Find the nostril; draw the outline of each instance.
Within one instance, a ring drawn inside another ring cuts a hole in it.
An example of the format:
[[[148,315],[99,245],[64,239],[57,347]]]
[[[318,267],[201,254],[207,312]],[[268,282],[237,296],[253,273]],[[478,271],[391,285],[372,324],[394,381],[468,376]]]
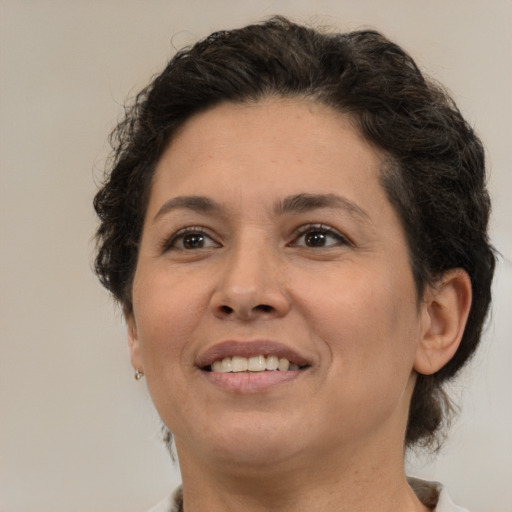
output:
[[[261,304],[255,307],[256,310],[259,310],[264,312],[267,313],[271,312],[273,309],[273,307],[265,304]]]
[[[233,308],[230,307],[226,305],[222,305],[220,308],[220,311],[225,314],[231,314],[233,312]]]

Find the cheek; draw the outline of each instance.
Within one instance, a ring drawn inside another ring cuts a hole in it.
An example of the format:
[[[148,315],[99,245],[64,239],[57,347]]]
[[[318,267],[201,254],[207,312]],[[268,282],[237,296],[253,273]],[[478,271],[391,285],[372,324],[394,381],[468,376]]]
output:
[[[400,276],[381,269],[359,271],[354,267],[338,272],[330,272],[330,279],[313,279],[304,285],[308,288],[308,295],[296,290],[297,301],[302,307],[303,315],[309,317],[308,322],[312,332],[316,337],[324,342],[331,354],[331,358],[357,372],[380,371],[389,371],[397,364],[412,365],[418,332],[418,318],[414,286],[408,276]],[[301,295],[307,298],[307,303],[299,300]]]
[[[141,272],[134,284],[134,310],[144,364],[161,371],[170,365],[181,361],[191,338],[191,334],[196,327],[207,303],[203,288],[195,285],[189,278],[180,279],[163,272]]]
[[[182,398],[188,394],[187,383],[194,369],[190,363],[190,344],[199,321],[198,317],[200,309],[198,305],[202,300],[196,287],[182,285],[179,280],[171,279],[165,274],[147,273],[147,275],[141,274],[138,288],[134,288],[134,310],[139,338],[141,359],[143,364],[148,390],[159,414],[166,425],[173,430],[180,428],[176,423],[180,416],[175,411],[188,410],[187,401]]]

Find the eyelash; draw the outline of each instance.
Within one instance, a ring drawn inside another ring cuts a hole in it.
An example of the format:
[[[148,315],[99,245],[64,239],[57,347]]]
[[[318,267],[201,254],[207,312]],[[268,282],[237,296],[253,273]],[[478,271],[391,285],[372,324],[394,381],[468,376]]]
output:
[[[317,233],[334,237],[337,241],[337,243],[331,245],[352,245],[350,241],[344,236],[337,231],[325,225],[321,224],[308,224],[298,228],[294,234],[294,240],[287,245],[292,246],[297,246],[297,240],[302,237],[310,233]],[[319,248],[324,248],[327,246],[319,246]]]
[[[318,233],[325,236],[330,236],[336,239],[337,243],[325,246],[321,245],[316,248],[322,248],[341,245],[351,245],[351,242],[344,236],[335,230],[322,224],[307,224],[296,229],[293,235],[293,241],[286,245],[290,247],[299,246],[296,241],[309,233]],[[182,229],[177,232],[169,239],[164,240],[162,247],[164,252],[174,249],[177,250],[195,250],[191,248],[179,247],[175,246],[178,241],[183,241],[187,235],[195,235],[208,238],[218,246],[220,246],[204,228],[197,226],[191,226]],[[315,248],[315,246],[308,246],[304,245],[304,247]],[[208,247],[199,247],[195,249],[210,248]]]
[[[182,247],[177,247],[176,244],[179,240],[183,241],[186,235],[196,235],[204,237],[209,239],[215,243],[215,244],[219,245],[205,229],[201,227],[197,226],[191,226],[182,229],[172,235],[170,239],[165,239],[162,245],[164,253],[165,252],[173,249],[178,250],[193,250]]]

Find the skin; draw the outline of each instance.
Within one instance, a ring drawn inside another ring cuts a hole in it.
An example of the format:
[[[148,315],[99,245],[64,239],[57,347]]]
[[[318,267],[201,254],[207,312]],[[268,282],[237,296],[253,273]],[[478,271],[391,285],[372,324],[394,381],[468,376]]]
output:
[[[402,225],[378,181],[383,156],[361,137],[348,118],[316,103],[296,100],[272,99],[244,105],[223,104],[192,118],[178,132],[156,168],[145,221],[133,287],[133,313],[126,318],[133,366],[145,374],[149,391],[161,418],[174,435],[182,473],[186,512],[241,510],[403,511],[426,510],[406,483],[403,466],[403,445],[408,409],[417,371],[432,373],[448,362],[458,346],[471,300],[470,281],[462,271],[449,272],[418,302]],[[196,363],[206,351],[226,340],[271,340],[297,351],[310,364],[292,379],[262,387],[220,387]],[[288,197],[322,195],[324,205],[282,208]],[[209,210],[176,197],[203,196],[217,206]],[[332,195],[342,198],[333,204]]]

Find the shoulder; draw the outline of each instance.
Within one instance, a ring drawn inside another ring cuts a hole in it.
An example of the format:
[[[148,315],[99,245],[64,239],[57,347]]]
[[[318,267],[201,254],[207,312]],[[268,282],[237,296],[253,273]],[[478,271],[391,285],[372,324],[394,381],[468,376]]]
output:
[[[408,483],[422,502],[428,507],[433,508],[434,512],[470,512],[466,509],[455,505],[449,496],[446,490],[441,483],[427,481],[411,477],[408,477]]]

